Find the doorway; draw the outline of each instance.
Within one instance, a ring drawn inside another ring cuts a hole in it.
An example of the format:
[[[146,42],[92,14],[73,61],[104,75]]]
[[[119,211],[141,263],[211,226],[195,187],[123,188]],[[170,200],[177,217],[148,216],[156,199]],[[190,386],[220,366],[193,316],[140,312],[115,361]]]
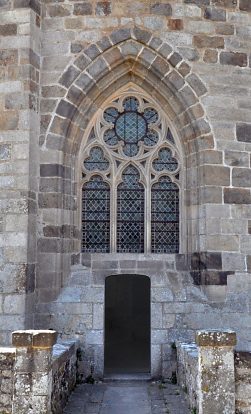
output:
[[[150,373],[150,280],[147,276],[139,275],[115,275],[107,277],[105,283],[105,374],[125,374]]]

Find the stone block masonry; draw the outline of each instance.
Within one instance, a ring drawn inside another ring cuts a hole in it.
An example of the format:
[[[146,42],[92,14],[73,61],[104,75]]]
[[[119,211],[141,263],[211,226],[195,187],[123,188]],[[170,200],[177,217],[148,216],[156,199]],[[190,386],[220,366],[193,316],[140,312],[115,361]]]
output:
[[[58,334],[54,331],[17,331],[12,333],[12,343],[16,350],[16,357],[14,369],[14,383],[13,402],[12,413],[28,414],[39,413],[49,414],[51,410],[52,376],[52,352],[53,346],[56,342]]]
[[[0,412],[7,414],[11,413],[12,409],[13,390],[14,378],[14,371],[15,353],[15,349],[11,348],[0,348]]]
[[[235,414],[235,387],[234,364],[234,354],[233,349],[236,344],[236,334],[231,331],[219,332],[221,331],[198,331],[196,337],[196,341],[199,350],[198,355],[198,398],[199,414],[210,414],[214,412],[220,414]]]
[[[13,348],[0,348],[0,412],[6,414],[61,414],[76,383],[78,376],[77,365],[77,342],[73,340],[56,344],[57,335],[55,331],[28,331],[17,331],[12,334]]]
[[[149,274],[153,282],[153,325],[151,334],[153,354],[153,375],[170,373],[170,346],[176,340],[189,340],[198,329],[231,327],[238,332],[240,349],[250,349],[251,340],[247,327],[251,326],[250,307],[251,251],[251,203],[250,180],[251,126],[250,85],[251,63],[251,9],[249,0],[142,0],[78,1],[0,0],[0,297],[0,343],[10,345],[11,332],[18,329],[53,328],[66,337],[79,336],[84,349],[89,349],[84,358],[89,362],[96,351],[98,371],[102,376],[104,301],[104,279],[109,275],[128,271],[137,274]],[[182,155],[180,214],[181,231],[180,254],[168,259],[140,256],[133,259],[125,255],[115,267],[111,255],[98,258],[88,271],[82,269],[73,282],[71,265],[81,266],[81,152],[92,122],[106,101],[132,85],[142,91],[160,106],[169,123]]]
[[[250,375],[250,353],[238,352],[234,355],[234,348],[236,344],[236,333],[230,330],[205,330],[196,332],[196,343],[177,343],[177,359],[178,381],[182,388],[187,390],[190,408],[200,414],[225,414],[246,413],[250,411],[250,393],[247,383],[247,379]]]

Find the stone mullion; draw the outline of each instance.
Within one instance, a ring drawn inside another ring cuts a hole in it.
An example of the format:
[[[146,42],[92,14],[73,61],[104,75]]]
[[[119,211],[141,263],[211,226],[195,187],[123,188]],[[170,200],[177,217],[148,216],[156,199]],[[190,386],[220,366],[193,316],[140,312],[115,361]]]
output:
[[[145,190],[145,253],[151,253],[151,186],[149,174],[148,175],[147,184]]]
[[[110,195],[111,193],[110,202],[111,207],[110,218],[110,235],[111,239],[110,241],[111,249],[111,253],[116,253],[117,249],[117,185],[114,184],[116,183],[112,183],[110,189]]]

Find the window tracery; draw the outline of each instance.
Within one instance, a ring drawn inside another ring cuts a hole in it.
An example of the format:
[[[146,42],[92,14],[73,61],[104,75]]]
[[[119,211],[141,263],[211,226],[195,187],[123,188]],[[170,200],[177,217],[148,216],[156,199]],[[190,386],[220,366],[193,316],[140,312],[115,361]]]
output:
[[[82,202],[83,240],[82,247],[83,251],[96,252],[135,252],[174,253],[179,251],[179,214],[180,192],[179,180],[180,164],[180,156],[174,138],[160,109],[142,94],[135,91],[128,91],[105,106],[100,112],[90,133],[83,152],[82,165]]]

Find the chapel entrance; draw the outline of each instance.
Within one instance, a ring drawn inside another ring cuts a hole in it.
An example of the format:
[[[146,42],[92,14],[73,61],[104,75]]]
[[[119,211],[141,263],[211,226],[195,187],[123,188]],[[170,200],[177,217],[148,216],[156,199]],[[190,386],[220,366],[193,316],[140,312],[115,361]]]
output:
[[[115,275],[106,278],[105,289],[105,374],[125,374],[150,373],[150,278],[140,275]]]

